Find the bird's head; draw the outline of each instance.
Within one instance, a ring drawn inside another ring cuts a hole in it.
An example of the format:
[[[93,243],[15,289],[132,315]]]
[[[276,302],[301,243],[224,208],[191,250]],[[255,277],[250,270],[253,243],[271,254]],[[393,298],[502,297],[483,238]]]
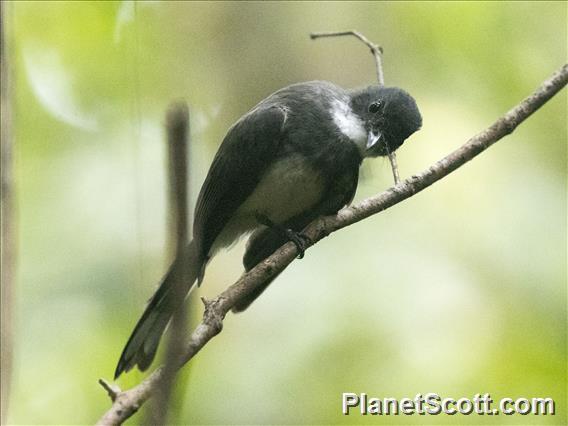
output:
[[[370,86],[365,88],[351,92],[351,100],[350,105],[351,109],[360,119],[364,126],[366,133],[366,140],[364,150],[364,157],[385,156],[399,148],[410,135],[419,130],[422,124],[422,118],[415,100],[405,91],[399,88],[391,87]]]

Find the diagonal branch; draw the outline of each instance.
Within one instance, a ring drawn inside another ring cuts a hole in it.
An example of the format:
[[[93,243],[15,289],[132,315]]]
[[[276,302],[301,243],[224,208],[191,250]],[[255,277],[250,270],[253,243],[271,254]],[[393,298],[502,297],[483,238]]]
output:
[[[568,63],[558,70],[529,96],[486,129],[474,136],[463,145],[422,172],[415,175],[379,194],[368,198],[350,207],[340,210],[337,215],[319,218],[310,224],[304,232],[314,244],[331,233],[355,223],[395,205],[421,191],[449,174],[515,130],[517,126],[525,120],[568,84]],[[229,310],[260,285],[286,268],[298,254],[294,244],[287,243],[249,272],[242,275],[239,280],[211,301],[204,300],[205,308],[203,319],[194,330],[186,347],[182,360],[178,366],[180,368],[191,359],[216,335],[222,330],[222,321]],[[112,406],[99,421],[99,425],[118,425],[133,415],[137,410],[153,393],[163,378],[163,368],[160,367],[138,385],[132,389],[114,394]]]

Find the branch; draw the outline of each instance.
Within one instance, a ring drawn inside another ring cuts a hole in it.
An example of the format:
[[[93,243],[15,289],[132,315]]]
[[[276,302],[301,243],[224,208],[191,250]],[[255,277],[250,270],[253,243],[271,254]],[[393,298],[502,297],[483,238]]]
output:
[[[568,63],[557,71],[532,94],[483,131],[474,136],[463,145],[419,174],[415,175],[379,194],[368,198],[350,207],[342,209],[335,216],[321,217],[310,224],[303,233],[311,239],[312,245],[333,232],[355,223],[395,205],[423,190],[454,171],[501,139],[515,130],[517,126],[537,110],[564,87],[568,81]],[[205,301],[205,310],[203,318],[191,335],[178,369],[190,360],[216,335],[222,330],[222,321],[231,308],[241,301],[257,287],[285,269],[298,254],[296,247],[293,243],[286,243],[273,254],[250,271],[242,275],[239,280],[211,301]],[[117,394],[111,408],[99,421],[99,425],[118,425],[131,416],[152,394],[158,383],[162,380],[163,368],[160,367],[134,388]]]
[[[168,247],[175,250],[174,258],[179,258],[188,242],[188,201],[189,195],[188,183],[189,119],[189,110],[186,102],[180,101],[170,105],[166,115],[168,163],[169,180],[168,184],[170,219],[170,225],[168,235]],[[187,318],[187,304],[182,304],[180,309],[176,311],[172,319],[167,347],[163,378],[160,382],[159,388],[151,410],[149,410],[147,424],[152,425],[166,424],[167,416],[175,379],[177,359],[184,350],[184,341],[188,333]],[[187,281],[187,276],[180,276],[175,279]],[[177,289],[183,290],[183,286],[173,285]],[[179,298],[184,298],[186,294],[179,294]]]
[[[17,233],[15,219],[15,201],[13,167],[13,153],[14,143],[12,131],[12,107],[11,98],[13,94],[11,89],[14,85],[14,75],[11,62],[13,58],[12,50],[13,42],[13,14],[7,16],[8,3],[2,2],[0,6],[0,99],[1,104],[0,167],[1,202],[0,207],[1,224],[0,251],[0,340],[2,349],[0,355],[0,424],[6,424],[12,379],[14,327],[13,318],[13,312],[15,291],[16,263],[16,249]],[[10,8],[9,13],[14,11]]]

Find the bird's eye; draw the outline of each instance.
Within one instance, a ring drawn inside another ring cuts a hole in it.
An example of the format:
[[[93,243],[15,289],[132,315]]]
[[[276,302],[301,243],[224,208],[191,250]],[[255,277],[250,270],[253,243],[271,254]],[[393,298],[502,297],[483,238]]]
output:
[[[382,105],[382,101],[378,100],[380,101],[375,101],[370,104],[368,110],[369,112],[374,114],[380,111]]]

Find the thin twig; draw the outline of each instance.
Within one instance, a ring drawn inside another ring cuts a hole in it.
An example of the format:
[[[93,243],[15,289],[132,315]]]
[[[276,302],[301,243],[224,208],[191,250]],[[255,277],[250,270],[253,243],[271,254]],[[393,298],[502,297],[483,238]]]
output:
[[[383,71],[382,60],[383,48],[380,46],[372,42],[362,34],[355,30],[346,30],[348,31],[330,32],[318,32],[310,34],[310,38],[313,40],[320,38],[329,37],[346,36],[350,35],[356,37],[361,41],[368,46],[375,59],[376,70],[378,82],[380,86],[384,86],[384,76]]]
[[[383,47],[372,42],[361,33],[355,30],[346,30],[348,31],[330,32],[323,32],[311,33],[309,37],[313,40],[326,37],[348,36],[350,35],[355,37],[368,46],[375,60],[377,78],[379,86],[385,86],[382,57],[383,53]],[[388,155],[390,162],[394,179],[395,185],[400,184],[400,177],[397,162],[396,153],[391,151]]]
[[[512,132],[525,120],[568,84],[568,63],[558,70],[532,94],[496,121],[491,126],[474,136],[463,145],[422,172],[413,176],[381,193],[366,199],[350,207],[342,209],[334,216],[323,217],[312,222],[304,232],[314,244],[331,233],[348,226],[387,209],[418,193],[454,171]],[[188,362],[216,335],[222,330],[222,321],[229,310],[244,299],[260,285],[286,268],[298,256],[297,247],[292,243],[287,243],[250,271],[242,275],[237,282],[228,288],[213,300],[207,301],[204,316],[193,332],[185,349],[183,363]],[[131,416],[153,393],[162,377],[163,370],[161,366],[137,386],[119,394],[111,407],[98,422],[99,425],[119,425]]]
[[[110,383],[104,379],[100,378],[98,382],[107,392],[113,403],[121,392],[121,390],[116,384]]]
[[[394,180],[396,186],[397,185],[401,182],[397,162],[396,152],[390,152],[388,155],[388,157],[390,162]]]

